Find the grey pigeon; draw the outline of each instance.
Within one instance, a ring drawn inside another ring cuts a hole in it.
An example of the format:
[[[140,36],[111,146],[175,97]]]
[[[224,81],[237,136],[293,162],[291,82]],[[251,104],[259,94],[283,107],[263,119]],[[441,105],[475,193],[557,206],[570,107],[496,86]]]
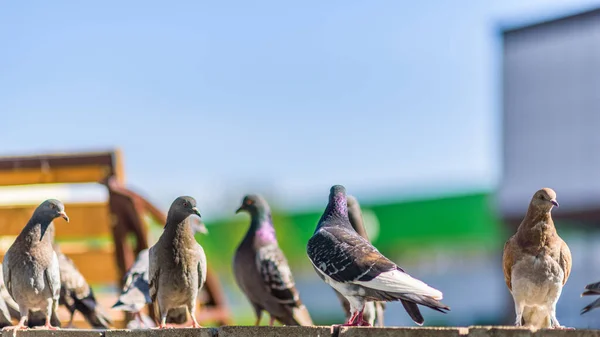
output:
[[[149,280],[148,276],[149,268],[149,249],[143,249],[138,255],[134,263],[127,272],[124,277],[124,284],[117,302],[111,307],[114,309],[130,312],[134,314],[137,324],[130,325],[138,328],[149,327],[150,320],[146,319],[142,316],[141,311],[146,305],[152,303],[149,292]],[[187,308],[176,308],[169,311],[167,319],[167,323],[184,324],[187,320]],[[190,218],[191,223],[194,233],[200,233],[205,234],[208,232],[202,220]]]
[[[65,212],[63,203],[55,199],[49,199],[40,204],[36,209],[31,218],[17,238],[7,251],[2,264],[5,287],[18,305],[21,317],[18,325],[2,328],[8,330],[26,329],[25,325],[29,310],[40,310],[46,316],[45,329],[59,329],[51,324],[51,316],[57,309],[60,293],[60,279],[58,259],[52,247],[52,236],[45,235],[49,226],[53,226],[52,222],[55,218],[62,217],[68,222],[69,218]]]
[[[93,328],[100,329],[109,329],[111,321],[102,310],[96,300],[93,291],[83,276],[77,268],[72,260],[61,252],[58,246],[54,245],[54,249],[57,255],[59,263],[61,286],[59,304],[63,305],[68,309],[70,316],[68,327],[72,326],[75,311],[81,312],[85,319]]]
[[[362,237],[370,241],[365,228],[360,205],[355,197],[351,195],[347,195],[347,204],[349,220],[354,230]],[[384,326],[384,320],[383,313],[385,309],[385,302],[375,302],[369,301],[365,303],[364,318],[371,325]],[[334,289],[337,296],[340,301],[348,319],[351,317],[350,308],[350,304],[341,293]],[[377,324],[374,323],[377,318]]]
[[[350,326],[370,326],[369,322],[364,320],[364,309],[366,301],[394,301],[401,300],[405,309],[416,323],[421,325],[424,321],[417,304],[423,305],[444,313],[451,309],[439,301],[443,297],[441,292],[412,277],[394,263],[380,253],[369,241],[362,237],[352,228],[348,216],[346,190],[342,185],[334,185],[330,190],[329,201],[313,235],[308,242],[307,249],[307,254],[319,276],[327,283],[346,297],[350,304],[351,318],[343,325]]]
[[[164,230],[156,244],[149,249],[149,269],[150,295],[155,313],[160,320],[159,328],[167,328],[166,322],[168,313],[171,309],[186,307],[192,318],[194,327],[200,327],[195,317],[196,301],[199,292],[206,280],[207,267],[205,254],[203,249],[195,240],[193,227],[190,220],[191,215],[201,216],[196,206],[196,200],[188,195],[177,198],[172,204],[168,212]]]
[[[121,310],[133,313],[141,326],[145,325],[141,315],[141,311],[147,304],[152,302],[149,291],[149,281],[148,277],[149,261],[149,250],[144,248],[138,255],[134,263],[124,276],[124,284],[120,295],[117,302],[111,307],[114,309]]]
[[[600,282],[595,282],[597,283],[592,283],[585,286],[585,291],[580,295],[582,296],[586,296],[593,295],[597,296],[600,295]],[[592,310],[598,307],[600,307],[600,298],[596,299],[596,300],[589,304],[581,310],[581,314],[583,314]]]
[[[0,266],[0,295],[1,299],[6,305],[10,315],[11,319],[20,319],[19,309],[18,305],[13,299],[6,288],[2,271],[2,269]]]
[[[242,204],[236,212],[246,211],[250,214],[251,220],[249,228],[245,236],[235,252],[233,264],[234,274],[237,283],[250,302],[256,314],[256,326],[260,323],[263,309],[270,314],[270,326],[276,320],[286,325],[300,325],[309,326],[313,324],[307,309],[300,300],[287,260],[278,245],[272,221],[270,208],[266,201],[259,195],[246,195],[243,200]]]

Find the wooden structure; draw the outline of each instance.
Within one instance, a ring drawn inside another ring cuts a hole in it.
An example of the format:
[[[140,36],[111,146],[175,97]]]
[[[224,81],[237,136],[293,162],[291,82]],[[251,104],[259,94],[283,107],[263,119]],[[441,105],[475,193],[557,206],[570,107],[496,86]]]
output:
[[[159,223],[165,223],[165,215],[140,195],[124,187],[125,180],[121,155],[119,150],[106,152],[65,154],[12,157],[0,157],[0,186],[45,184],[101,183],[108,188],[108,200],[101,202],[84,202],[66,203],[65,207],[70,219],[70,224],[55,222],[56,240],[60,245],[62,251],[72,259],[86,279],[93,287],[107,285],[119,288],[125,271],[130,267],[139,251],[148,247],[147,230],[143,215],[147,213]],[[200,322],[213,322],[219,325],[230,324],[230,317],[218,279],[214,273],[209,270],[203,304],[197,314]],[[0,259],[28,220],[37,204],[0,206],[0,236]],[[113,320],[115,327],[124,327],[124,314],[109,309],[119,294],[96,291],[96,296],[101,305]],[[128,247],[126,236],[132,232],[137,241],[135,248]],[[74,325],[78,327],[89,327],[82,317],[77,315]],[[62,322],[68,317],[66,311],[58,313]]]

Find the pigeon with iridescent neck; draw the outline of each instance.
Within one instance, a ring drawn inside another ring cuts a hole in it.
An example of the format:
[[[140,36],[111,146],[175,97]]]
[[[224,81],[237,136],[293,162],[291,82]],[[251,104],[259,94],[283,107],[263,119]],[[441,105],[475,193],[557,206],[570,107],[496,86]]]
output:
[[[21,316],[18,325],[3,328],[3,330],[9,329],[14,330],[27,328],[25,324],[30,310],[40,310],[46,316],[45,329],[58,329],[51,322],[51,316],[56,310],[58,305],[61,285],[58,259],[52,244],[53,239],[51,232],[47,233],[49,227],[53,226],[52,221],[60,216],[69,222],[63,203],[55,199],[48,199],[38,206],[27,224],[6,253],[2,264],[5,287],[18,305]]]
[[[362,237],[370,241],[365,228],[360,205],[355,197],[351,195],[347,195],[347,204],[349,220],[354,230]],[[378,302],[369,301],[365,303],[364,318],[369,324],[384,327],[384,318],[385,302],[378,301]],[[334,289],[335,292],[342,305],[347,319],[351,318],[350,304],[346,298],[340,293]],[[375,323],[376,319],[378,323]]]
[[[369,301],[401,301],[413,320],[419,325],[423,323],[417,304],[445,313],[450,308],[440,302],[442,298],[442,293],[419,280],[412,277],[394,263],[384,256],[367,240],[361,236],[353,229],[348,216],[346,189],[340,185],[334,185],[330,190],[328,205],[317,225],[316,229],[307,246],[307,254],[317,273],[322,279],[345,297],[350,304],[351,316],[344,325],[349,326],[367,326],[371,324],[364,320],[365,303]]]
[[[256,321],[255,325],[259,325],[264,310],[270,314],[270,326],[276,320],[285,325],[300,325],[309,326],[313,324],[307,309],[302,303],[297,290],[287,261],[277,242],[269,205],[260,195],[246,195],[243,200],[242,204],[236,212],[244,211],[249,213],[251,218],[250,227],[235,253],[233,264],[234,274],[237,283],[250,302],[256,314]]]

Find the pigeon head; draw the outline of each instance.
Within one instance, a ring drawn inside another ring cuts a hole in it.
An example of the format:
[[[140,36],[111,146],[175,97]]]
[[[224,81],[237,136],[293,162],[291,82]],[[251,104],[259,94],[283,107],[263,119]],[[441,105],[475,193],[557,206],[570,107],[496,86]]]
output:
[[[347,195],[346,199],[347,201],[347,207],[349,211],[352,210],[359,210],[360,212],[360,206],[357,200],[354,196],[350,195]]]
[[[551,210],[554,206],[558,207],[559,205],[556,199],[556,195],[555,191],[550,188],[542,188],[535,193],[530,203],[530,207],[533,207],[542,211],[547,212]]]
[[[252,215],[259,215],[266,212],[270,211],[269,206],[265,199],[262,196],[250,194],[245,196],[240,207],[236,210],[236,214],[243,211],[250,213]]]
[[[39,205],[34,212],[32,219],[45,223],[49,223],[56,218],[61,217],[69,223],[69,218],[65,212],[65,208],[62,202],[56,199],[48,199]]]
[[[355,197],[351,195],[347,195],[347,202],[348,216],[351,224],[354,229],[359,235],[368,240],[368,236],[365,228],[364,227],[360,205]]]
[[[174,222],[179,223],[181,222],[191,215],[196,215],[201,218],[201,215],[199,211],[196,206],[196,201],[193,197],[187,196],[182,196],[175,199],[172,204],[168,212],[167,218],[167,222]]]
[[[331,187],[329,197],[329,205],[332,211],[343,214],[347,214],[347,201],[346,190],[344,186],[340,185],[335,185]]]

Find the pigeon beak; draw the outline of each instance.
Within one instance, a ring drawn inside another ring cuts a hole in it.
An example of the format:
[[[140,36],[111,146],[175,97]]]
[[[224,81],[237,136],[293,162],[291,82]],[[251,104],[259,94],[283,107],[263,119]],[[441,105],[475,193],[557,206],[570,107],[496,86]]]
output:
[[[193,207],[192,209],[194,213],[194,214],[199,215],[197,216],[201,218],[201,215],[199,211],[196,207]]]
[[[69,220],[69,218],[66,213],[67,212],[62,211],[57,214],[64,219],[65,219],[65,220],[68,224]]]
[[[243,205],[241,206],[237,209],[235,213],[237,214],[242,211],[244,210],[244,206]]]
[[[551,199],[550,201],[554,206],[559,207],[559,203],[554,199]]]

